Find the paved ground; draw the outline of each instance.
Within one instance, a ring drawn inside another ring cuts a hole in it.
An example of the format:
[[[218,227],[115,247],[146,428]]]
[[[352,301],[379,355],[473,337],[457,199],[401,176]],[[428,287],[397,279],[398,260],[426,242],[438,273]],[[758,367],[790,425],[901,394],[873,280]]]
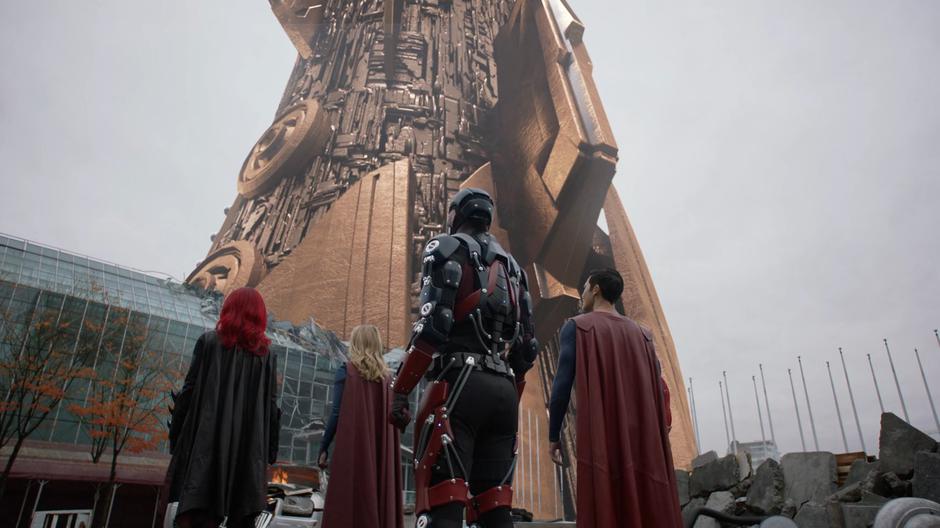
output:
[[[524,522],[522,523],[516,523],[516,526],[520,528],[574,528],[576,523],[570,522]],[[413,515],[406,515],[404,524],[405,528],[414,528],[415,519]]]

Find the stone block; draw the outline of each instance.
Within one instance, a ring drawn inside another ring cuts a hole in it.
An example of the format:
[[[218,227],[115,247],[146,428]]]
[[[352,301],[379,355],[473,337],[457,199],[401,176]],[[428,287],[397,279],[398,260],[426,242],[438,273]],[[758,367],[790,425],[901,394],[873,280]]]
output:
[[[748,477],[750,470],[749,462],[747,456],[742,453],[737,455],[731,454],[708,463],[693,470],[690,479],[690,494],[694,497],[705,496],[715,491],[727,490]]]
[[[861,482],[856,482],[851,484],[844,486],[828,498],[830,500],[836,502],[857,502],[861,499],[862,493]]]
[[[858,504],[842,504],[842,515],[845,528],[869,528],[873,523],[878,512],[881,508],[881,505],[857,503]]]
[[[877,461],[873,462],[868,462],[862,459],[858,459],[853,461],[846,479],[844,486],[848,486],[862,481],[873,471],[877,471],[879,467],[879,463]]]
[[[892,497],[907,497],[911,496],[911,490],[912,488],[910,480],[903,480],[893,473],[889,472],[884,474],[883,477],[888,490],[887,496]]]
[[[756,524],[750,528],[799,528],[792,519],[781,516],[773,516],[768,518],[758,526]]]
[[[711,493],[704,507],[724,513],[733,513],[735,501],[734,497],[730,492],[722,491]]]
[[[692,498],[682,509],[683,526],[690,526],[693,521],[693,516],[698,509],[704,507],[706,503],[705,498]]]
[[[934,501],[940,503],[940,454],[921,452],[916,455],[912,485],[913,483],[912,496],[918,497]]]
[[[747,508],[761,514],[779,514],[783,506],[785,485],[783,472],[779,464],[774,459],[768,459],[758,468],[747,494]]]
[[[692,466],[693,470],[697,468],[705,465],[711,462],[718,460],[719,457],[715,451],[709,451],[696,456],[692,461]]]
[[[726,490],[730,492],[736,497],[746,497],[752,484],[753,476],[751,476],[743,480],[737,484]]]
[[[827,507],[816,503],[810,502],[803,505],[795,517],[794,520],[798,527],[803,528],[831,528],[829,511]]]
[[[705,508],[717,511],[723,513],[734,514],[735,498],[731,493],[726,491],[717,491],[710,494],[708,500],[705,504]],[[700,516],[692,527],[695,528],[720,528],[720,523],[716,520],[710,517]]]
[[[877,495],[863,490],[861,494],[861,498],[860,503],[872,505],[877,505],[881,506],[890,501],[883,496]]]
[[[831,453],[827,452],[810,452],[806,453],[790,453],[783,456],[780,463],[784,475],[785,489],[785,498],[792,499],[798,508],[805,503],[816,497],[818,501],[830,495],[836,491],[837,473],[835,456]]]
[[[690,473],[686,471],[677,469],[675,472],[680,506],[685,506],[691,500],[689,484],[690,486]]]
[[[859,484],[861,492],[884,497],[890,496],[891,490],[885,478],[885,474],[879,471],[871,471]]]
[[[938,443],[926,434],[912,426],[892,413],[883,413],[881,419],[881,427],[879,441],[879,447],[880,469],[885,472],[892,472],[902,478],[908,478],[914,470],[914,460],[917,453],[922,451],[935,452]]]

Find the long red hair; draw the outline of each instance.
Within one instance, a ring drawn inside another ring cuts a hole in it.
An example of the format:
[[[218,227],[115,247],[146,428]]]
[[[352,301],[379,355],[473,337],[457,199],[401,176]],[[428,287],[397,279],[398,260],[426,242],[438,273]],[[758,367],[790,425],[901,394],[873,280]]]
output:
[[[261,294],[255,289],[248,287],[243,287],[230,292],[224,300],[219,320],[216,326],[216,331],[224,347],[229,348],[237,347],[258,356],[265,356],[268,352],[270,341],[265,335],[267,319],[266,308]]]

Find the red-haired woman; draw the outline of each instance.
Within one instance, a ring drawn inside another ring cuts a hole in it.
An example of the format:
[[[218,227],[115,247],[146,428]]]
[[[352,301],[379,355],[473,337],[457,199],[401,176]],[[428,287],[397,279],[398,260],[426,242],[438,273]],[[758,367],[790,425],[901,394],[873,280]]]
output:
[[[218,527],[225,517],[229,528],[252,526],[254,518],[266,505],[267,466],[275,461],[278,447],[279,411],[276,405],[276,359],[268,352],[269,340],[265,335],[267,316],[262,296],[251,287],[233,290],[225,299],[216,329],[203,334],[197,342],[183,388],[175,398],[169,436],[172,459],[168,470],[169,502],[178,501],[176,524],[182,528]]]

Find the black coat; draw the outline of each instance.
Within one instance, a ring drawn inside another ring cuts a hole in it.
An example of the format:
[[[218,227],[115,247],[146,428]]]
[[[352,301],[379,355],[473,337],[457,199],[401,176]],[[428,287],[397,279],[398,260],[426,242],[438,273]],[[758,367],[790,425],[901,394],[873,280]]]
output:
[[[276,358],[271,354],[259,357],[239,349],[225,349],[213,330],[202,335],[196,343],[191,364],[181,391],[176,397],[172,415],[169,436],[172,458],[168,470],[169,502],[179,501],[178,513],[199,509],[220,517],[239,519],[264,509],[266,502],[267,466],[275,461],[277,455],[280,412],[277,407]]]

